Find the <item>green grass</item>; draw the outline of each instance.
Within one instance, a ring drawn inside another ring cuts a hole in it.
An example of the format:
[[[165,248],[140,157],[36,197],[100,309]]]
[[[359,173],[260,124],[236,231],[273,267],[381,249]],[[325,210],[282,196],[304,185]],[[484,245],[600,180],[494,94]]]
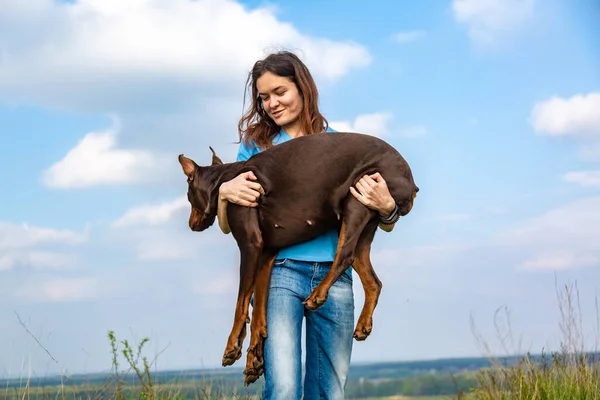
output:
[[[514,400],[600,400],[600,368],[597,338],[594,352],[586,351],[585,337],[579,302],[579,292],[576,285],[565,286],[563,291],[558,293],[561,317],[562,321],[560,325],[563,335],[560,351],[553,352],[549,355],[542,353],[542,357],[532,357],[528,354],[515,365],[507,367],[498,362],[494,362],[494,367],[480,370],[477,375],[477,387],[472,392],[471,398],[481,400],[509,399]],[[596,297],[596,336],[600,330],[600,321],[598,309],[598,301]],[[512,337],[511,332],[499,332],[502,338]],[[503,346],[507,340],[503,339]]]
[[[478,378],[478,388],[474,391],[476,399],[530,399],[551,400],[600,399],[600,371],[598,367],[598,361],[594,356],[591,361],[582,354],[576,355],[558,352],[549,357],[544,356],[542,361],[532,360],[526,356],[517,366],[507,368],[497,367],[493,369],[481,371]]]
[[[444,396],[391,396],[387,397],[372,397],[361,399],[362,400],[442,400],[451,399],[454,397]]]

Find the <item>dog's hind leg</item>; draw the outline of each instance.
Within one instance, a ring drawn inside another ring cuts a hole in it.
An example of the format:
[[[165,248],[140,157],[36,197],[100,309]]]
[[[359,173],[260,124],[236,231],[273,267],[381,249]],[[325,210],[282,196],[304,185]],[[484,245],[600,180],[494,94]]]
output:
[[[264,373],[264,342],[267,337],[267,305],[272,268],[277,252],[264,249],[261,255],[258,267],[256,274],[252,320],[250,328],[250,341],[247,358],[246,369],[244,372],[245,378],[245,385],[247,386],[256,381]]]
[[[353,262],[354,252],[359,239],[365,227],[375,216],[375,212],[366,207],[350,194],[344,199],[343,215],[336,254],[333,263],[329,272],[304,302],[306,308],[313,311],[317,309],[326,302],[329,290],[347,268],[351,266]]]
[[[231,365],[241,357],[241,351],[246,332],[246,324],[249,320],[248,314],[250,299],[254,288],[256,269],[263,246],[262,234],[259,227],[257,210],[254,208],[242,207],[231,203],[228,208],[228,218],[231,231],[236,240],[240,253],[240,277],[238,295],[232,329],[227,342],[222,361],[223,366]]]
[[[374,270],[370,260],[370,254],[371,244],[378,226],[376,221],[370,221],[363,231],[356,246],[353,264],[353,268],[357,273],[361,281],[365,295],[364,305],[356,326],[353,336],[357,341],[365,340],[371,332],[372,328],[372,316],[378,302],[379,297],[382,288],[382,284]]]

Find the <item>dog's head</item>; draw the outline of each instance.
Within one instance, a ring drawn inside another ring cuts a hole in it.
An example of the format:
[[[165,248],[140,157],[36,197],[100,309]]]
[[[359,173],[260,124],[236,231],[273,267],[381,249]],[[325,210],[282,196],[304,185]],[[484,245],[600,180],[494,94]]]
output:
[[[177,157],[187,178],[188,186],[187,196],[191,206],[191,211],[189,219],[189,226],[192,231],[200,232],[210,227],[214,223],[217,212],[217,199],[218,193],[215,193],[215,183],[210,179],[213,174],[205,167],[200,167],[191,159],[181,154]],[[209,147],[212,153],[212,165],[222,165],[223,163],[216,155],[212,147]]]

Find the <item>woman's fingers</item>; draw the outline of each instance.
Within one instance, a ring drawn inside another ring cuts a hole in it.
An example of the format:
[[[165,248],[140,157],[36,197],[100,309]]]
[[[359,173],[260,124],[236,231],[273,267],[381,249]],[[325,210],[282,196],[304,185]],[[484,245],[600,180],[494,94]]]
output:
[[[247,187],[256,191],[264,195],[264,190],[260,184],[256,182],[246,181],[246,183]]]

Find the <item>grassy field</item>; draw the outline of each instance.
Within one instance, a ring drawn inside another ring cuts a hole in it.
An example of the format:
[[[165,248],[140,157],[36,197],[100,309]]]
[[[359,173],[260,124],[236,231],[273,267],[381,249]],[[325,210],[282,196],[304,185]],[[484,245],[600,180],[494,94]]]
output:
[[[439,400],[454,399],[455,397],[446,396],[440,395],[442,396],[406,396],[399,395],[395,396],[381,397],[376,397],[366,398],[362,400]]]
[[[559,295],[562,320],[561,327],[564,337],[561,350],[550,354],[515,356],[501,358],[478,358],[352,365],[345,392],[348,399],[379,400],[433,400],[452,399],[475,400],[600,400],[600,355],[597,350],[591,353],[586,350],[584,329],[581,325],[577,294],[572,287],[566,286]],[[108,335],[113,357],[111,373],[86,376],[37,378],[0,381],[0,400],[98,400],[102,399],[131,400],[135,399],[154,400],[196,399],[205,400],[259,399],[263,383],[262,378],[249,388],[244,388],[241,368],[209,370],[160,372],[151,373],[151,366],[142,350],[148,339],[133,347],[126,340],[118,341],[112,331]],[[511,332],[499,332],[500,338],[510,338]],[[484,348],[489,348],[483,338],[477,337]],[[600,331],[600,311],[597,324]]]

